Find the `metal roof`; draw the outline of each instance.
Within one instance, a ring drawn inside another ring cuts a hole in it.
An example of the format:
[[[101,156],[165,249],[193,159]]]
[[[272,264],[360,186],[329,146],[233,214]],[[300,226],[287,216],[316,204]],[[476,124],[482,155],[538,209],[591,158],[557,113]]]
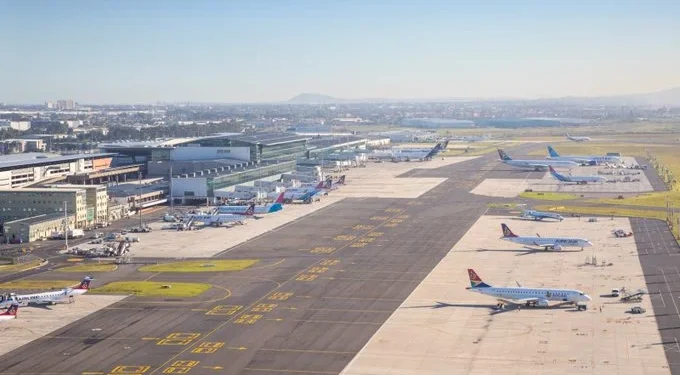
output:
[[[96,153],[86,154],[60,155],[41,153],[25,153],[23,154],[18,154],[4,155],[0,156],[0,170],[11,170],[24,167],[55,164],[74,161],[81,159],[112,157],[116,155],[115,153]]]
[[[335,146],[337,146],[359,142],[366,141],[366,137],[354,136],[342,136],[340,137],[327,137],[315,138],[311,139],[307,142],[307,146],[310,150]]]
[[[291,133],[258,133],[251,135],[240,135],[227,137],[231,140],[235,141],[246,142],[256,144],[261,144],[267,146],[271,146],[283,144],[292,142],[301,141],[306,141],[312,137],[307,136],[303,136]]]

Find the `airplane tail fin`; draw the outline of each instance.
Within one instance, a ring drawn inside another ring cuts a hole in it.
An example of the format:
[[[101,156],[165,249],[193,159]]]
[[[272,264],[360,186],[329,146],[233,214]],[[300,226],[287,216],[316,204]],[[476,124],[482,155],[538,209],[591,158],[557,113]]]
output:
[[[331,189],[332,187],[332,182],[329,178],[329,180],[327,180],[323,186],[323,188],[327,189]]]
[[[345,175],[341,175],[337,183],[339,185],[344,185],[345,183]]]
[[[83,278],[81,282],[75,289],[88,290],[90,289],[90,284],[93,279],[89,276],[87,276]]]
[[[7,309],[5,312],[0,314],[0,315],[5,316],[16,316],[18,313],[19,303],[15,302],[13,302]]]
[[[275,212],[280,211],[283,207],[281,203],[275,203],[269,208],[268,213],[272,213]]]
[[[501,149],[496,150],[498,151],[500,159],[503,160],[507,161],[508,160],[513,160]]]
[[[325,181],[320,181],[316,187],[316,189],[322,189],[324,187]]]
[[[550,157],[559,157],[559,155],[551,145],[547,146],[548,152]]]
[[[244,214],[247,215],[254,215],[255,211],[255,203],[252,203],[245,212]]]
[[[468,273],[470,281],[471,287],[472,288],[485,288],[492,287],[489,285],[482,281],[482,280],[473,269],[468,269]]]
[[[564,176],[555,171],[552,166],[549,166],[549,170],[552,176],[556,178],[557,180],[565,182],[566,182],[570,181]]]
[[[501,225],[503,234],[503,237],[506,238],[517,237],[506,224],[502,223]]]
[[[440,152],[442,145],[441,147],[441,143],[437,143],[431,150],[424,158],[425,159],[430,159]]]
[[[284,192],[281,192],[277,198],[274,203],[277,204],[283,204],[284,200]]]

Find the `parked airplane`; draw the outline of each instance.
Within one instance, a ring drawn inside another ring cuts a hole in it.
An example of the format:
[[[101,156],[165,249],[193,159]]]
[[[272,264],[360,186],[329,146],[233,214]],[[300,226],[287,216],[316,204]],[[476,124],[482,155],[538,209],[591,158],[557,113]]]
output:
[[[244,213],[224,214],[216,213],[218,214],[191,214],[186,217],[191,221],[199,221],[206,225],[219,225],[228,223],[232,223],[241,222],[245,219],[250,217],[254,217],[255,204],[251,204],[248,208]]]
[[[94,280],[89,276],[85,276],[79,284],[61,290],[28,294],[18,294],[12,293],[8,296],[3,296],[0,302],[0,308],[6,307],[14,303],[20,304],[24,306],[31,304],[35,304],[39,305],[44,304],[54,304],[68,300],[72,302],[75,296],[81,295],[85,293],[89,290],[91,281]]]
[[[338,178],[338,181],[334,182],[332,180],[330,177],[327,179],[324,188],[331,190],[335,190],[339,188],[340,185],[344,185],[345,183],[345,175],[343,175]]]
[[[264,214],[273,213],[282,210],[283,206],[282,206],[284,199],[284,194],[282,191],[278,196],[274,203],[265,205],[255,206],[257,205],[245,206],[242,205],[238,206],[229,206],[227,205],[218,207],[215,213],[220,214],[226,214],[247,215],[250,208],[253,207],[252,214]]]
[[[473,142],[478,142],[482,141],[489,140],[492,138],[491,134],[487,134],[489,135],[485,135],[477,136],[478,135],[470,136],[455,136],[448,138],[455,141],[461,141],[475,143]]]
[[[556,301],[574,304],[581,302],[586,302],[592,300],[589,296],[580,290],[570,289],[542,288],[529,288],[523,287],[518,283],[518,287],[494,287],[482,281],[482,280],[473,269],[468,269],[468,273],[471,285],[467,290],[495,297],[500,301],[498,305],[501,309],[505,302],[509,301],[515,303],[530,306],[548,307],[550,301]]]
[[[584,136],[571,136],[567,133],[564,135],[570,140],[578,142],[590,141],[591,139],[590,137]]]
[[[15,302],[8,306],[6,311],[5,312],[0,314],[0,321],[4,321],[14,319],[17,317],[18,310],[19,304]]]
[[[562,182],[573,182],[579,184],[584,184],[598,182],[602,183],[607,181],[607,178],[600,176],[595,175],[591,176],[570,176],[572,175],[567,176],[560,174],[551,167],[549,167],[550,173],[553,177]]]
[[[168,214],[166,213],[163,217],[163,221],[165,222],[169,222],[173,223],[178,221],[177,217],[173,215]]]
[[[330,189],[331,184],[328,183],[328,181],[320,181],[316,186],[312,187],[307,187],[288,189],[284,192],[284,200],[288,201],[293,200],[304,200],[312,197],[320,193],[327,193],[326,189]],[[306,199],[301,199],[304,197]]]
[[[385,151],[375,151],[367,155],[369,159],[385,160],[389,160],[397,162],[417,160],[422,161],[429,160],[444,150],[442,143],[438,143],[431,149],[422,149],[400,148],[395,148]],[[444,143],[448,144],[448,140]]]
[[[534,210],[523,210],[521,217],[525,218],[529,218],[538,221],[545,219],[553,219],[563,221],[564,217],[556,213],[543,212]]]
[[[548,154],[547,159],[555,160],[572,161],[580,163],[580,164],[593,165],[604,163],[617,163],[619,164],[623,162],[619,156],[607,155],[603,156],[591,155],[577,155],[563,156],[559,155],[555,149],[551,146],[547,146]]]
[[[592,246],[592,243],[586,239],[582,238],[556,237],[541,237],[538,235],[534,237],[532,236],[516,236],[505,223],[501,224],[503,235],[501,239],[520,244],[531,246],[542,247],[545,251],[552,250],[558,251],[563,249],[561,247],[580,247],[583,251],[583,248]]]
[[[548,170],[549,165],[550,166],[572,168],[578,166],[578,163],[571,161],[543,160],[517,160],[510,158],[510,156],[501,149],[497,149],[502,162],[509,165],[522,168],[527,168],[532,169],[538,171],[543,171]]]

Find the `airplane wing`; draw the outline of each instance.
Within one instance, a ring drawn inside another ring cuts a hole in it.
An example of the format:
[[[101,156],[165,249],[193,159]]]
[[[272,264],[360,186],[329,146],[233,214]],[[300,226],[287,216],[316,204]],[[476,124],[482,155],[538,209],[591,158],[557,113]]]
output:
[[[537,247],[540,247],[546,249],[554,248],[558,245],[554,244],[539,244],[535,242],[532,244]]]

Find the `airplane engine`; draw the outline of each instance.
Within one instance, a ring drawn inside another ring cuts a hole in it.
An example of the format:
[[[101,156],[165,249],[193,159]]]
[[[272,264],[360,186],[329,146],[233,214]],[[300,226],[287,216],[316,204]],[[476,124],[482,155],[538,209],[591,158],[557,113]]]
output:
[[[557,251],[561,251],[562,249],[563,248],[559,245],[555,245],[554,247],[553,245],[553,250]]]
[[[536,305],[540,307],[548,307],[549,303],[547,300],[540,300],[536,302]]]

